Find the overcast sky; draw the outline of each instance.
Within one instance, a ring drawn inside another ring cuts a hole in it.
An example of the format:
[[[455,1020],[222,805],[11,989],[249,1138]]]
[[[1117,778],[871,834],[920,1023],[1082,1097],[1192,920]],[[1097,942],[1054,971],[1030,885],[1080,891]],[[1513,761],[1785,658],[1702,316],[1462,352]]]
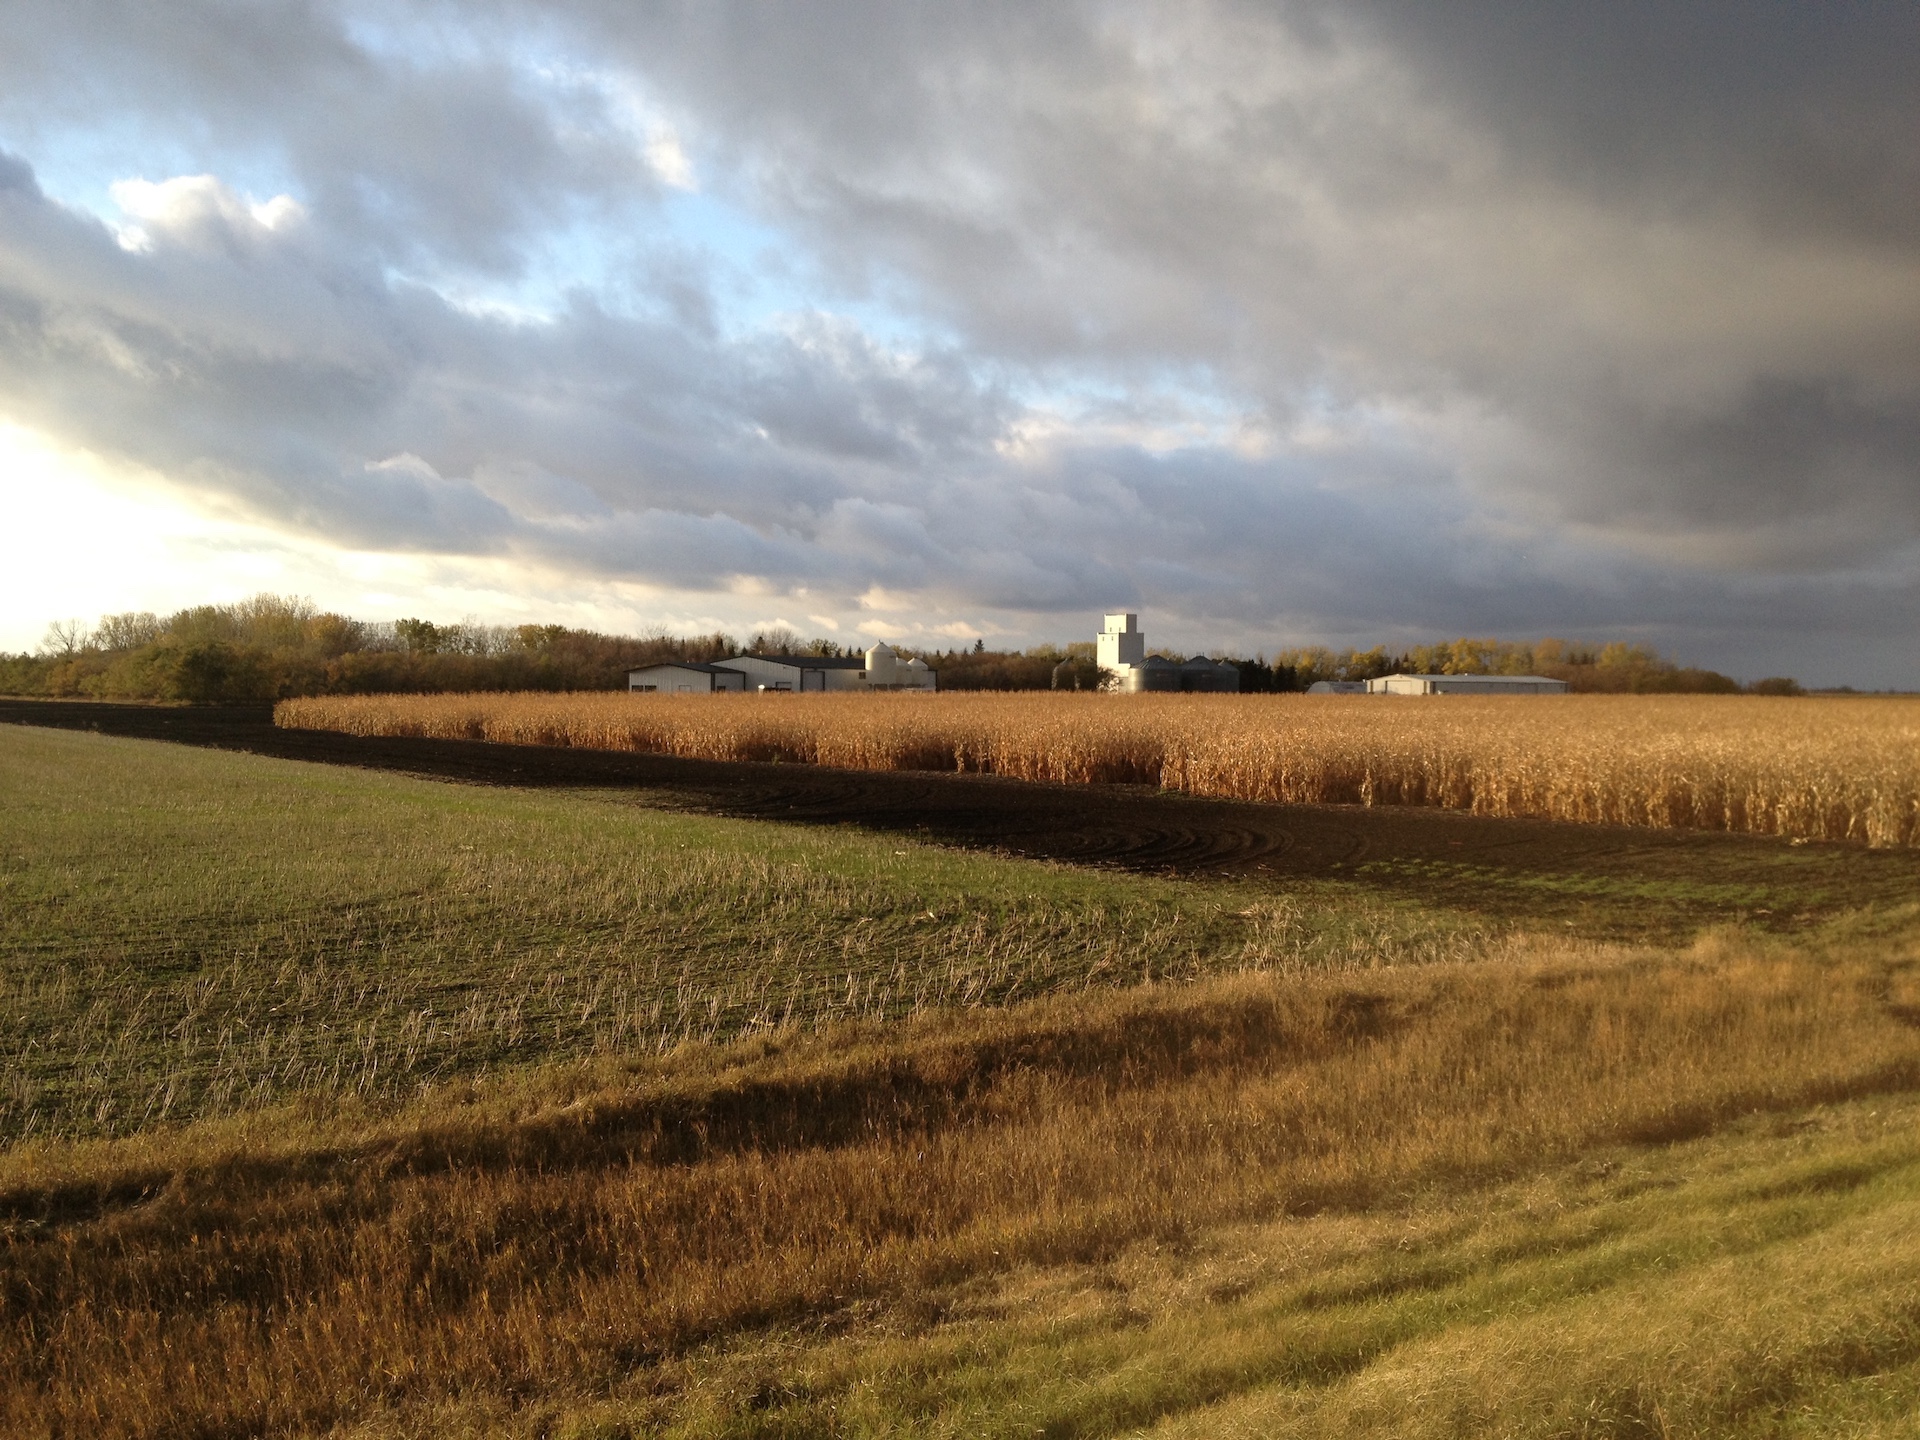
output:
[[[920,643],[1086,638],[1105,606],[1141,609],[1151,643],[1246,651],[1481,635],[1627,637],[1742,675],[1920,688],[1920,5],[1652,0],[1312,4],[486,3],[0,0],[0,497],[8,522],[0,648],[30,647],[52,618],[289,589],[358,614],[744,631],[758,624]]]

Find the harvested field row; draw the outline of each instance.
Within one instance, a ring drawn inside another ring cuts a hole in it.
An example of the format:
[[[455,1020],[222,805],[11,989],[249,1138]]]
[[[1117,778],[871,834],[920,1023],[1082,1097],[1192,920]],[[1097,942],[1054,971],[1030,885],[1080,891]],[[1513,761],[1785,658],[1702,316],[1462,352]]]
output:
[[[1041,782],[1151,784],[1196,795],[1281,803],[1437,806],[1485,816],[1741,832],[1892,847],[1920,846],[1920,703],[1893,699],[1622,696],[1379,698],[1265,696],[889,695],[725,696],[488,694],[460,696],[313,697],[281,702],[278,725],[368,736],[401,736],[649,752],[709,760],[794,762],[851,769],[979,772]]]

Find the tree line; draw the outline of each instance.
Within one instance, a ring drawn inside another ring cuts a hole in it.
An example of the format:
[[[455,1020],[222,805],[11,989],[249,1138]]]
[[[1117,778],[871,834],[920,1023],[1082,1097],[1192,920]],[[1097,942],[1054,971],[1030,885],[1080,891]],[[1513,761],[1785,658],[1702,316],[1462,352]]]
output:
[[[164,618],[150,613],[109,614],[92,628],[79,621],[55,624],[37,654],[0,655],[0,694],[241,704],[316,694],[603,690],[625,688],[627,669],[666,660],[713,660],[738,649],[731,636],[614,636],[556,625],[494,626],[434,623],[412,617],[378,624],[318,610],[305,600],[266,594],[236,604],[195,606]]]
[[[713,661],[743,648],[728,634],[618,636],[554,625],[439,624],[414,617],[379,624],[321,611],[303,599],[265,594],[235,604],[194,606],[164,618],[147,612],[107,615],[94,627],[75,620],[54,625],[36,654],[0,654],[0,694],[237,704],[316,694],[603,690],[625,688],[628,669],[669,660]],[[1243,693],[1297,693],[1320,681],[1357,681],[1398,673],[1541,675],[1566,680],[1574,691],[1590,693],[1736,693],[1744,687],[1719,672],[1679,665],[1647,647],[1623,642],[1595,645],[1548,638],[1533,643],[1465,638],[1401,650],[1298,648],[1252,657],[1220,656],[1240,669]],[[1097,690],[1103,682],[1092,642],[1037,646],[1023,651],[989,650],[980,641],[944,650],[897,647],[903,657],[919,656],[938,672],[941,690]],[[754,653],[853,655],[858,647],[777,628],[754,633],[744,648]],[[1775,677],[1744,688],[1758,693],[1799,694],[1794,681]]]
[[[1597,645],[1546,638],[1533,643],[1464,638],[1392,652],[1385,647],[1342,651],[1313,647],[1283,651],[1269,662],[1242,663],[1243,689],[1304,690],[1318,681],[1362,681],[1394,674],[1441,674],[1536,675],[1565,681],[1575,693],[1739,693],[1743,687],[1732,678],[1712,670],[1681,665],[1642,645],[1618,642]],[[1799,693],[1800,687],[1791,680],[1776,677],[1749,687],[1762,693]]]
[[[1746,687],[1720,672],[1677,664],[1645,646],[1620,642],[1596,645],[1549,638],[1530,643],[1465,638],[1395,651],[1385,648],[1337,650],[1320,647],[1290,649],[1249,658],[1229,654],[1212,657],[1234,665],[1240,672],[1242,693],[1299,693],[1322,681],[1363,681],[1398,673],[1539,675],[1566,681],[1578,693],[1738,693],[1799,694],[1802,688],[1790,678],[1771,678]],[[976,649],[925,655],[939,673],[940,689],[1099,689],[1103,678],[1094,660],[1095,646],[1091,642],[1060,647],[1048,645],[1021,652],[998,652]],[[1188,657],[1158,649],[1153,652],[1177,661]]]

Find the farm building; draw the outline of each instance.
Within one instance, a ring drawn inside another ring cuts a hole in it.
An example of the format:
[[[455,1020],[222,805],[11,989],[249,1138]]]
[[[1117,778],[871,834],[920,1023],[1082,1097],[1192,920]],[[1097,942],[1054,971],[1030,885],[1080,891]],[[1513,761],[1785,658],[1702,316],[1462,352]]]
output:
[[[744,654],[713,663],[670,662],[628,671],[629,691],[713,693],[722,691],[811,692],[856,690],[931,691],[936,688],[936,674],[919,658],[902,662],[892,648],[881,642],[870,648],[864,657]]]
[[[1566,681],[1536,676],[1457,675],[1434,674],[1396,675],[1366,681],[1369,694],[1410,695],[1456,694],[1487,695],[1531,695],[1568,693],[1570,687]]]
[[[1171,691],[1197,693],[1238,693],[1241,677],[1238,667],[1200,655],[1196,655],[1182,662],[1150,655],[1145,662],[1142,689],[1149,691]]]
[[[1116,676],[1116,689],[1123,693],[1158,692],[1193,692],[1234,693],[1240,689],[1240,671],[1234,666],[1197,655],[1183,662],[1145,654],[1144,634],[1139,628],[1135,612],[1108,612],[1096,645],[1098,665]]]
[[[1138,615],[1128,612],[1110,612],[1105,615],[1103,632],[1097,637],[1097,665],[1119,677],[1121,690],[1137,690],[1144,687],[1133,682],[1134,672],[1143,668],[1145,659],[1144,633],[1138,628]]]
[[[1363,695],[1369,693],[1368,683],[1364,681],[1340,681],[1324,680],[1315,682],[1308,686],[1306,693],[1312,695]]]
[[[692,662],[669,662],[628,671],[629,690],[634,692],[707,693],[718,691],[743,691],[746,687],[746,676],[738,670],[715,664]]]
[[[866,661],[861,657],[832,657],[793,655],[743,654],[715,663],[743,674],[749,691],[786,691],[803,692],[862,689]]]
[[[904,661],[887,645],[880,642],[866,652],[865,684],[868,689],[894,691],[932,691],[937,687],[936,674],[924,661],[916,657]]]

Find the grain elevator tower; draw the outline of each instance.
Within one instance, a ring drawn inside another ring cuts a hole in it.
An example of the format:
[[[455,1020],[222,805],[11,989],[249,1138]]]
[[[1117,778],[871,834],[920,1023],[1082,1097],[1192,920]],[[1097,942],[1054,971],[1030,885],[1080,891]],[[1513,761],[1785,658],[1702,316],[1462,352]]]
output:
[[[1099,666],[1115,675],[1117,688],[1125,692],[1141,690],[1145,658],[1144,633],[1139,629],[1137,613],[1128,612],[1110,612],[1105,615],[1104,629],[1097,639],[1097,659]]]

